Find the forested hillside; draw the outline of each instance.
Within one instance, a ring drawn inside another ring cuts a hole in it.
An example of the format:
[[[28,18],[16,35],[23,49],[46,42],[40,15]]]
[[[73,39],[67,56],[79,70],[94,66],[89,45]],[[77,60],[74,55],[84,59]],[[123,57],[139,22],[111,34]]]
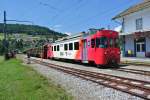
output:
[[[7,37],[8,49],[10,51],[16,50],[23,51],[28,49],[31,48],[39,47],[45,44],[46,43],[50,43],[58,39],[59,38],[60,38],[68,35],[64,34],[61,33],[57,32],[56,32],[46,27],[44,27],[36,25],[31,25],[15,24],[7,24],[7,30],[6,28],[7,33]],[[4,42],[3,37],[4,39],[3,29],[3,25],[4,24],[0,23],[0,55],[4,54]]]
[[[18,33],[22,34],[35,35],[53,35],[61,37],[66,36],[68,35],[64,34],[63,34],[52,30],[46,27],[35,25],[31,25],[17,24],[7,24],[7,33],[11,34]],[[3,23],[0,23],[0,33],[4,32],[3,31]]]

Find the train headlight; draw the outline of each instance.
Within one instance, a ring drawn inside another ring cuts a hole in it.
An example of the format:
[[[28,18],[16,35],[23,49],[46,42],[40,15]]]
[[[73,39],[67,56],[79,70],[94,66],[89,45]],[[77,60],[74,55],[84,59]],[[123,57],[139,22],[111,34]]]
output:
[[[107,53],[108,52],[104,52],[105,56]]]

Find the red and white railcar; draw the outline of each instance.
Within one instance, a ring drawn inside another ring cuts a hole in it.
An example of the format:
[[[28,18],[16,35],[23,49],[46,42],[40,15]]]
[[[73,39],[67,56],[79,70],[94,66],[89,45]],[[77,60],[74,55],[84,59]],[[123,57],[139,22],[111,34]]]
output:
[[[110,30],[92,30],[89,32],[80,34],[64,38],[64,39],[59,40],[54,43],[47,45],[46,46],[44,51],[46,56],[46,58],[68,59],[80,61],[85,62],[93,62],[98,65],[116,64],[118,64],[120,61],[120,49],[118,44],[119,40],[118,37],[118,32],[117,32]]]

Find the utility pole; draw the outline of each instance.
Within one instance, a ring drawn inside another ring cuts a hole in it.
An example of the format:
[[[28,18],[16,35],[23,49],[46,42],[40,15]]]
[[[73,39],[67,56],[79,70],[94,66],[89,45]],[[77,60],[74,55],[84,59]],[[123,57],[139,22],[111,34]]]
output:
[[[3,27],[4,39],[3,44],[4,50],[4,54],[6,60],[7,58],[8,48],[7,37],[6,27],[7,29],[6,20],[7,22],[6,17],[6,11],[4,11],[4,29]]]
[[[4,11],[4,27],[3,31],[4,35],[4,40],[6,40],[6,33],[7,35],[6,30],[6,11]]]
[[[6,16],[6,11],[4,11],[4,19],[3,28],[4,38],[3,45],[4,49],[4,53],[5,59],[7,59],[9,55],[8,56],[9,47],[9,43],[7,39],[7,30],[6,32],[7,28],[7,22],[10,22],[8,21],[13,22],[20,22],[31,23],[33,25],[35,24],[31,21],[27,21],[15,20],[10,20],[6,19],[7,14]]]
[[[4,51],[4,56],[6,60],[8,57],[7,58],[8,54],[8,48],[7,35],[6,29],[7,27],[6,20],[7,22],[6,17],[6,11],[4,11],[4,29],[3,27],[4,39],[3,43]]]

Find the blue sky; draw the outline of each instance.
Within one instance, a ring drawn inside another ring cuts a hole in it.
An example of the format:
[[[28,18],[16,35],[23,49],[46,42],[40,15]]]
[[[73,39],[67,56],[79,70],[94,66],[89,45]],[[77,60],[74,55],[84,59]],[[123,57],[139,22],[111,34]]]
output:
[[[6,10],[7,12],[7,19],[12,20],[14,19],[19,20],[32,21],[34,24],[39,25],[45,26],[60,32],[66,33],[70,33],[74,34],[83,31],[85,31],[90,28],[96,28],[107,27],[109,24],[111,29],[119,25],[110,19],[120,12],[133,5],[142,1],[143,0],[0,0],[0,22],[4,21],[3,20],[3,11]],[[26,24],[31,24],[29,23],[23,23]],[[8,22],[11,23],[13,22]]]

